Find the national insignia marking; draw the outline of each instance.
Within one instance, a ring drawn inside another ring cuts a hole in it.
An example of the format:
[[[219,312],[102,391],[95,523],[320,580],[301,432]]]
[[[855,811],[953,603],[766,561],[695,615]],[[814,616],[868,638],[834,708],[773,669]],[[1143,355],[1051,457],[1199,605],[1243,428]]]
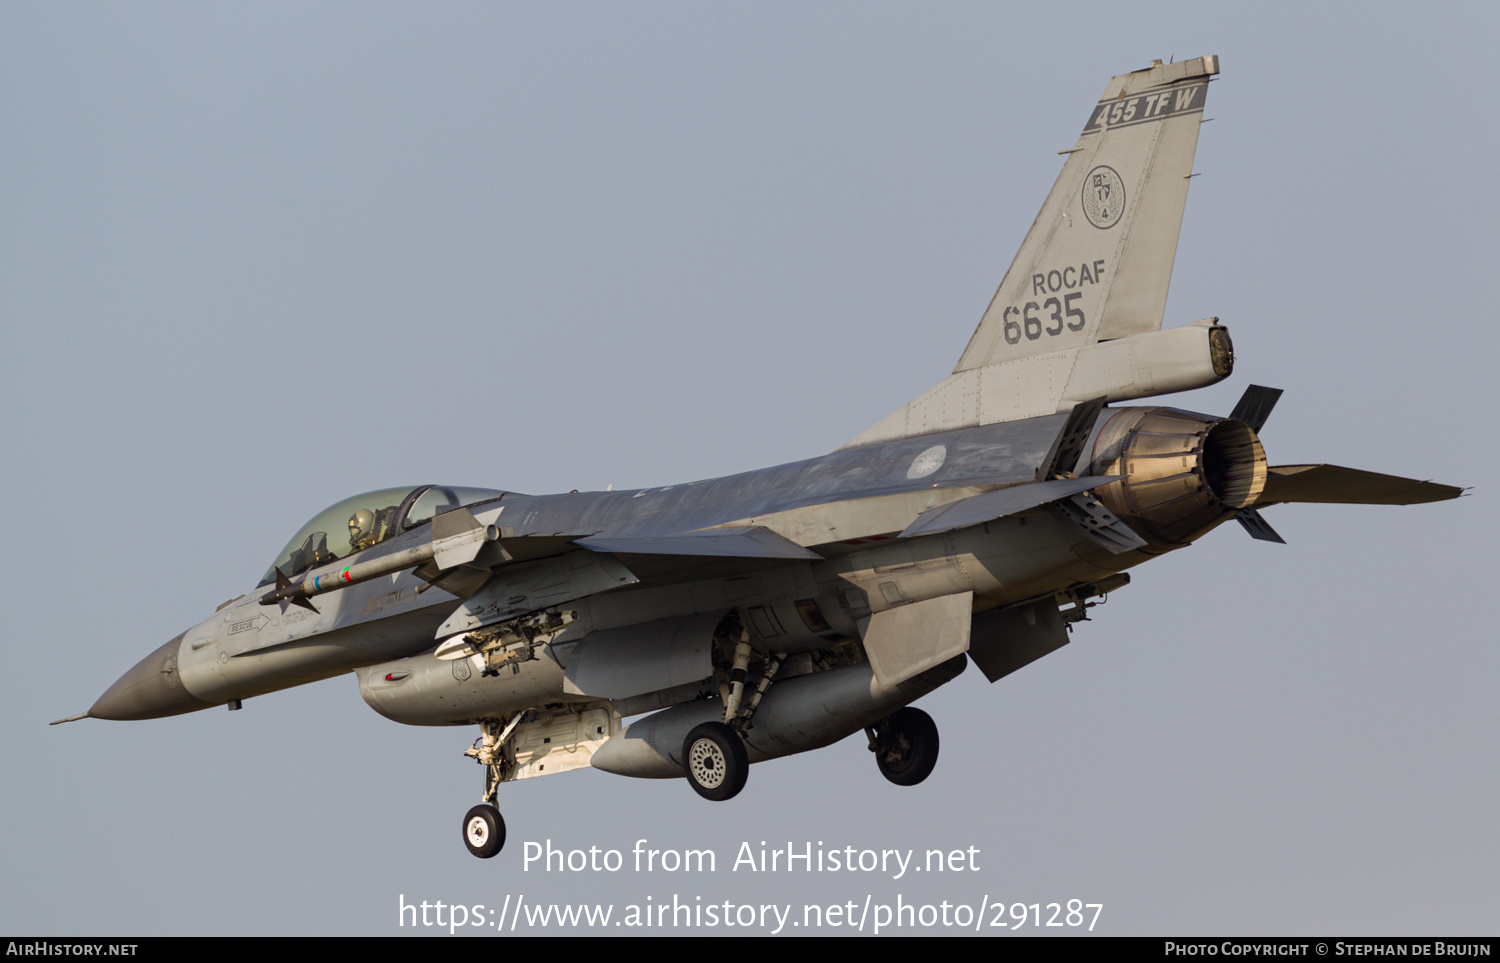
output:
[[[1124,185],[1120,175],[1110,167],[1102,165],[1093,169],[1086,177],[1082,193],[1082,204],[1085,215],[1091,224],[1097,228],[1108,229],[1118,223],[1123,213],[1126,201]]]
[[[936,445],[925,450],[915,458],[907,473],[907,479],[915,479],[925,477],[934,473],[942,466],[946,456],[946,447],[942,445]]]

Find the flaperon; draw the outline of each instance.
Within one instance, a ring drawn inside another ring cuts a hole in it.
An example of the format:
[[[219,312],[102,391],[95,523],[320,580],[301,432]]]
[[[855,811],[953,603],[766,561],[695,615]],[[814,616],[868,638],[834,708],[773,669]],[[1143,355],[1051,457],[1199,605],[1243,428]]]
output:
[[[1202,114],[1216,57],[1149,66],[1111,79],[952,374],[830,455],[726,477],[638,490],[543,495],[432,485],[369,492],[328,507],[291,538],[256,588],[145,657],[77,718],[148,719],[194,711],[353,671],[371,708],[400,723],[479,727],[469,752],[486,773],[483,800],[463,818],[463,839],[478,857],[498,853],[506,833],[494,801],[501,783],[589,766],[632,777],[682,777],[708,800],[730,799],[746,782],[750,763],[817,748],[864,731],[879,769],[898,786],[922,782],[939,756],[935,723],[910,703],[956,677],[970,661],[992,682],[1061,647],[1094,600],[1129,583],[1128,569],[1194,541],[1232,518],[1258,540],[1282,541],[1259,511],[1283,502],[1406,504],[1456,498],[1459,488],[1322,464],[1270,466],[1259,436],[1281,391],[1251,385],[1228,417],[1121,403],[1210,385],[1230,376],[1235,363],[1229,332],[1215,317],[1162,330],[1163,314]]]

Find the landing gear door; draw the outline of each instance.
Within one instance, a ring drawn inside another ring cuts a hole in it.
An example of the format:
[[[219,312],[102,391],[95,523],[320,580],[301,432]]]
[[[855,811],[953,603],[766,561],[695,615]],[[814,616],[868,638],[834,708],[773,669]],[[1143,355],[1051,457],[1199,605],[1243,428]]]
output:
[[[621,729],[619,718],[607,701],[540,713],[537,719],[518,726],[510,742],[510,750],[515,766],[506,774],[505,781],[537,777],[588,767],[595,751]]]

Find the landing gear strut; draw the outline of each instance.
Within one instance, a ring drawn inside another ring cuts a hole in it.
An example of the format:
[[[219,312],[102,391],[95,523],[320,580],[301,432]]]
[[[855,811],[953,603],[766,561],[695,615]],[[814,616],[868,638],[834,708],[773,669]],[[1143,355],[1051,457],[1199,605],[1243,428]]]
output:
[[[464,753],[486,767],[484,802],[471,808],[464,817],[463,830],[465,844],[473,855],[480,858],[491,858],[503,848],[506,837],[505,822],[494,803],[498,788],[504,777],[506,762],[503,750],[506,741],[523,717],[524,713],[518,713],[503,729],[500,720],[487,719],[480,722],[481,737]]]
[[[889,781],[897,785],[910,786],[921,783],[932,771],[937,761],[939,746],[938,730],[932,718],[920,709],[905,707],[885,718],[867,731],[878,768]]]
[[[762,700],[786,658],[786,652],[771,652],[764,661],[758,682],[747,698],[748,669],[753,653],[748,631],[739,624],[727,680],[721,677],[721,696],[724,704],[723,721],[703,723],[690,731],[684,742],[681,759],[687,780],[696,793],[709,800],[722,801],[732,798],[742,790],[748,778],[749,760],[744,738],[753,727],[753,720]]]

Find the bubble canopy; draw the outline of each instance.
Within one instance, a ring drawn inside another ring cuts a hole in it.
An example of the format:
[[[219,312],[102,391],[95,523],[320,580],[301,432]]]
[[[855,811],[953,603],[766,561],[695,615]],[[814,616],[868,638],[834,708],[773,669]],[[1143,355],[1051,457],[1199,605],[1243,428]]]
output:
[[[274,581],[278,569],[289,577],[313,567],[345,558],[453,509],[501,499],[507,492],[489,489],[428,485],[377,490],[343,500],[318,513],[296,533],[263,576],[260,585]]]

